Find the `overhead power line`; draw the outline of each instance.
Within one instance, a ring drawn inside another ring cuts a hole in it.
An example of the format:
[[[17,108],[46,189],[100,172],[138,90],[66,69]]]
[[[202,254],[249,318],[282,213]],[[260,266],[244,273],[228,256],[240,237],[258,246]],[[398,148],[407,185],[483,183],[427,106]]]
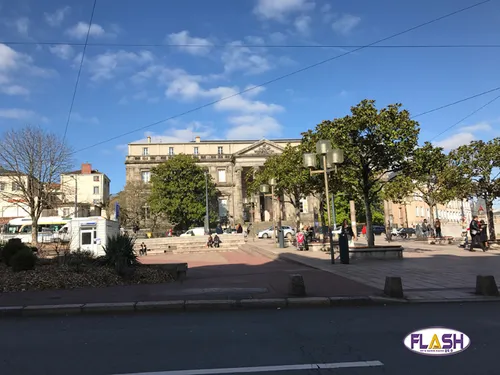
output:
[[[181,44],[159,43],[94,43],[70,42],[56,41],[52,42],[48,41],[44,42],[8,41],[0,41],[0,44],[16,46],[14,45],[47,45],[51,46],[64,45],[79,47],[87,45],[89,47],[120,47],[124,48],[128,47],[159,48],[163,47],[166,48],[284,48],[296,49],[341,48],[360,48],[393,49],[466,49],[471,48],[475,49],[484,48],[500,48],[500,44],[432,44],[410,45],[375,45],[371,46],[355,45],[341,45],[319,44],[233,44],[229,43],[225,44]]]
[[[63,142],[66,138],[66,137],[73,109],[74,104],[79,83],[83,66],[85,55],[90,34],[94,16],[97,0],[94,0],[92,9],[85,41],[82,53],[78,71],[76,80],[71,101],[70,107],[69,109],[66,123],[63,138]]]
[[[467,119],[471,117],[480,111],[494,102],[500,98],[500,95],[499,95],[492,99],[482,106],[473,111],[459,121],[450,126],[437,135],[433,137],[430,141],[432,141],[437,138],[439,137],[453,128],[459,125],[465,121]]]
[[[74,153],[80,152],[109,142],[134,133],[186,115],[214,105],[221,102],[276,82],[330,62],[346,56],[363,49],[370,47],[426,26],[442,20],[485,4],[492,0],[485,0],[460,9],[431,20],[384,38],[352,50],[321,61],[267,81],[258,85],[254,86],[222,98],[169,117],[146,125],[107,139],[75,151]]]

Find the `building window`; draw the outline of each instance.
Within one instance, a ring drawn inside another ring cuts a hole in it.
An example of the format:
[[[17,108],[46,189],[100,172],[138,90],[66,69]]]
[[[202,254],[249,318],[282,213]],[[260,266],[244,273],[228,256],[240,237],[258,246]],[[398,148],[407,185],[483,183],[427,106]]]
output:
[[[94,176],[93,179],[94,182],[99,182],[100,180],[100,176]]]
[[[169,147],[169,153],[167,153],[171,156],[175,155],[174,154],[174,147]]]
[[[223,153],[223,147],[222,146],[218,146],[218,155],[222,155]]]
[[[142,171],[141,174],[141,178],[144,183],[149,183],[150,181],[151,174],[150,171]]]
[[[226,181],[226,170],[224,169],[219,169],[218,172],[218,182],[221,183],[225,183]]]
[[[228,200],[226,199],[220,199],[219,202],[219,217],[222,218],[227,216],[228,214]]]
[[[0,182],[0,191],[4,191],[5,189],[5,183],[4,182]]]
[[[144,156],[148,156],[149,154],[149,149],[148,147],[144,147],[143,150],[143,154]]]
[[[20,185],[16,182],[13,182],[12,185],[12,191],[17,191],[21,190],[21,189]]]
[[[93,193],[94,195],[98,195],[99,193],[99,186],[94,186],[93,189]]]
[[[198,147],[194,147],[193,153],[194,155],[198,155],[199,153],[199,148]]]

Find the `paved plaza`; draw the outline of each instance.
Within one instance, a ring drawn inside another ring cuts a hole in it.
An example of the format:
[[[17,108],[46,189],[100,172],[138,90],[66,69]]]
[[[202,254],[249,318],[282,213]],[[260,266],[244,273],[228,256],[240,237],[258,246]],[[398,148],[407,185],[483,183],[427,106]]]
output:
[[[269,255],[293,261],[317,268],[378,289],[383,290],[386,276],[398,276],[402,278],[404,290],[407,298],[411,300],[426,299],[436,299],[479,298],[474,295],[476,275],[493,275],[497,281],[500,280],[500,251],[492,250],[485,252],[478,250],[471,252],[460,248],[456,245],[431,245],[414,241],[407,241],[393,242],[392,245],[401,244],[405,250],[403,259],[383,260],[356,260],[347,265],[341,264],[339,259],[334,266],[330,261],[330,254],[322,252],[298,251],[291,247],[280,249],[273,245],[271,241],[261,240],[250,242],[246,245],[257,251],[263,251]],[[377,238],[380,245],[386,242]]]

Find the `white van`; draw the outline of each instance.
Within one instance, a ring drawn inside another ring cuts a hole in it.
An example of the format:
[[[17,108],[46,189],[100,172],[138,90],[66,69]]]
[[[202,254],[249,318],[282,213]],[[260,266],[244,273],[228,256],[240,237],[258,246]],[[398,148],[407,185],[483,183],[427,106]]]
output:
[[[205,228],[203,227],[198,227],[190,229],[184,233],[180,235],[180,237],[191,236],[204,236],[205,234]]]

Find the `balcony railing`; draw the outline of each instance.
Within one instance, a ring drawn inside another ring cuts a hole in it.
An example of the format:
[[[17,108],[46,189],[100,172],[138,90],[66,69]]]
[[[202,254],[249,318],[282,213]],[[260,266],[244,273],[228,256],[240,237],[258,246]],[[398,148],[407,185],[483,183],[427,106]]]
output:
[[[165,155],[159,156],[150,155],[146,156],[126,156],[126,162],[141,162],[160,163],[164,162],[174,157],[174,155]],[[232,157],[232,155],[226,154],[199,154],[197,155],[192,155],[193,158],[204,161],[215,160],[230,160]]]

